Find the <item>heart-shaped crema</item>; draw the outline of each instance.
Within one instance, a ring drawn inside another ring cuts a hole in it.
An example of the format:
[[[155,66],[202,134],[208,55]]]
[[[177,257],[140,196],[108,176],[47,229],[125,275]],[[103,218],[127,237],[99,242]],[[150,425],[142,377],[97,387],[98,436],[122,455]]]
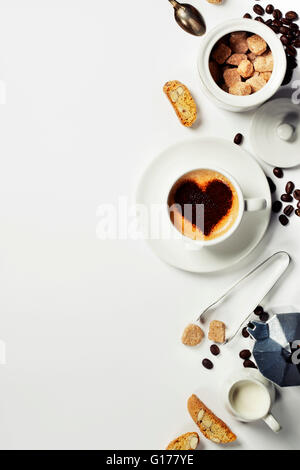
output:
[[[212,239],[222,235],[231,228],[238,215],[238,196],[234,187],[228,179],[223,175],[218,172],[210,170],[196,170],[181,177],[175,184],[171,190],[168,201],[169,208],[171,209],[170,216],[173,223],[183,234],[192,238]]]

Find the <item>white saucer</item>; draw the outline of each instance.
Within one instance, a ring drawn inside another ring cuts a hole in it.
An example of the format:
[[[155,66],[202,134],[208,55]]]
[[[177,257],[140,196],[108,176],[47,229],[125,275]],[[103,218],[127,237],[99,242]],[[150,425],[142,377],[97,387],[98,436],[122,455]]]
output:
[[[259,108],[253,117],[250,130],[250,141],[255,155],[271,165],[277,167],[288,168],[296,166],[300,164],[300,155],[299,151],[300,139],[300,106],[292,103],[291,99],[282,98],[268,102]]]
[[[189,251],[183,239],[146,239],[150,246],[156,254],[165,262],[173,266],[187,271],[199,273],[219,271],[236,263],[249,254],[256,247],[263,237],[269,224],[271,211],[271,196],[269,187],[266,177],[258,163],[246,152],[236,145],[222,139],[214,138],[200,138],[195,140],[184,141],[168,148],[159,155],[149,166],[142,177],[137,190],[136,199],[137,204],[145,205],[149,211],[152,204],[166,205],[169,191],[176,179],[188,171],[199,168],[216,167],[225,170],[237,180],[246,198],[265,198],[267,202],[266,210],[259,212],[246,213],[237,231],[227,240],[215,246],[204,248],[198,251]],[[147,235],[149,227],[145,225],[141,217],[142,231]],[[167,219],[164,212],[159,216],[163,225]]]

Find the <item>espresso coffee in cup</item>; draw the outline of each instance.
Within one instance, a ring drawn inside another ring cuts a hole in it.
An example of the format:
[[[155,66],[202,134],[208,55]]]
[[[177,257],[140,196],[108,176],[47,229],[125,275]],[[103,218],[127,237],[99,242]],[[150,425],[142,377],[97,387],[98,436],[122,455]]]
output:
[[[238,192],[234,184],[230,179],[220,172],[212,169],[196,169],[185,174],[178,179],[173,185],[169,193],[168,200],[169,213],[171,221],[175,228],[185,236],[193,240],[210,241],[216,240],[220,237],[224,237],[232,228],[237,221],[240,213],[240,200]]]

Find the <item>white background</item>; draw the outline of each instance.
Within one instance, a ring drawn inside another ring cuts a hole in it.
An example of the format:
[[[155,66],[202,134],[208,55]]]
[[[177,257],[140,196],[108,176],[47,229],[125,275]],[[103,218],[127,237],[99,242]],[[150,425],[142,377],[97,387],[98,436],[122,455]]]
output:
[[[7,83],[7,104],[0,107],[0,148],[1,160],[0,183],[0,339],[6,343],[7,365],[0,365],[0,447],[29,449],[52,448],[161,449],[178,434],[197,429],[186,411],[186,400],[196,389],[201,398],[230,425],[240,438],[234,448],[299,449],[299,411],[300,389],[282,390],[273,411],[285,427],[280,435],[273,435],[263,423],[243,426],[226,413],[218,392],[221,358],[213,371],[204,371],[201,365],[202,355],[207,355],[208,343],[195,352],[184,348],[180,342],[182,329],[207,303],[257,262],[278,249],[287,249],[293,257],[293,267],[265,306],[299,305],[300,256],[299,251],[300,220],[294,216],[289,227],[281,227],[275,217],[261,246],[237,267],[218,274],[194,275],[176,270],[158,260],[143,241],[100,241],[96,235],[98,206],[102,203],[117,203],[119,195],[132,196],[139,174],[162,149],[176,141],[197,136],[220,136],[231,140],[238,130],[246,135],[244,147],[250,150],[247,137],[250,115],[234,115],[215,108],[201,93],[196,70],[196,56],[201,39],[186,34],[175,25],[172,9],[167,0],[106,0],[0,0],[0,78]],[[199,105],[201,125],[195,130],[186,129],[179,124],[162,91],[163,84],[170,79],[181,80],[190,87]],[[241,16],[254,5],[253,1],[228,0],[221,6],[210,5],[204,0],[192,0],[205,16],[208,29],[225,19]],[[241,362],[230,350],[224,368],[241,368]],[[295,0],[278,0],[277,5],[286,11],[299,5]],[[294,168],[285,175],[300,184],[300,170]],[[220,448],[202,438],[201,449]],[[251,292],[244,297],[245,307]]]

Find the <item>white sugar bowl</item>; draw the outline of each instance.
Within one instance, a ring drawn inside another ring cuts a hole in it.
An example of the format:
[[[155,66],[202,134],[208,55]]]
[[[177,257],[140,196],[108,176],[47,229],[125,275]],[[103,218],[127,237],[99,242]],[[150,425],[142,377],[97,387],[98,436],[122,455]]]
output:
[[[220,24],[209,32],[203,37],[198,58],[198,68],[201,87],[206,96],[218,106],[229,111],[238,112],[244,112],[256,108],[272,97],[279,89],[283,81],[287,67],[287,60],[283,46],[279,38],[271,28],[260,22],[253,20],[242,18],[228,21]],[[273,54],[274,66],[271,78],[263,88],[255,93],[245,96],[238,96],[230,94],[225,91],[214,81],[209,68],[209,62],[212,51],[217,42],[226,35],[239,31],[243,31],[259,35],[265,40]]]

